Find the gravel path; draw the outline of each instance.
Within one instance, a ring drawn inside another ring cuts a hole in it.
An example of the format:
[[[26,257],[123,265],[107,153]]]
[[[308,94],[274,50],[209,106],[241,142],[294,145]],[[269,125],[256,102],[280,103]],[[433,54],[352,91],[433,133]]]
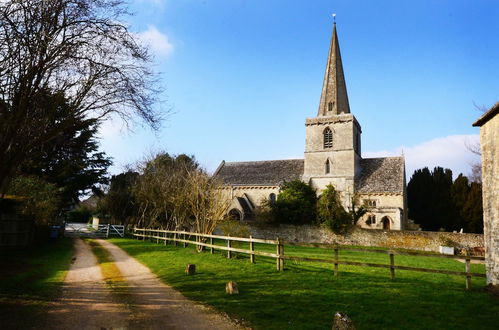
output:
[[[161,282],[148,268],[130,256],[124,251],[115,245],[105,240],[96,240],[110,252],[117,266],[129,285],[132,297],[132,308],[135,317],[134,322],[134,326],[141,329],[243,329],[239,325],[206,307],[192,302],[177,291]]]
[[[130,312],[126,307],[115,300],[103,280],[101,271],[96,259],[88,244],[78,238],[74,239],[75,247],[75,252],[74,261],[67,275],[64,283],[62,296],[50,309],[48,313],[48,323],[43,328],[50,329],[127,329],[129,324]]]
[[[161,282],[148,268],[137,261],[115,245],[103,240],[96,240],[110,252],[118,268],[128,283],[126,301],[116,301],[119,296],[113,295],[103,280],[101,271],[96,259],[87,243],[75,237],[75,256],[74,261],[66,277],[61,298],[52,305],[48,313],[47,323],[39,325],[38,329],[95,329],[99,330],[140,329],[244,329],[229,319],[204,306],[194,303],[175,290]]]

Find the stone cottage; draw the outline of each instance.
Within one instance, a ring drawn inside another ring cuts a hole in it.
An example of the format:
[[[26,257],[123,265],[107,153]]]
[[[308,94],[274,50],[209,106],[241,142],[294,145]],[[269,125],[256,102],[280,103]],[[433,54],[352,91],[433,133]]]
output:
[[[482,168],[482,181],[484,232],[485,253],[486,261],[487,283],[499,287],[499,101],[472,125],[480,127],[480,137]]]
[[[274,201],[279,193],[280,185],[284,182],[298,179],[308,183],[320,194],[331,183],[340,194],[345,208],[351,208],[351,198],[355,196],[370,207],[370,212],[359,221],[360,225],[365,228],[391,229],[398,230],[404,229],[407,219],[406,198],[405,165],[404,157],[361,158],[361,126],[350,110],[336,27],[334,24],[317,116],[305,119],[306,137],[304,159],[294,159],[267,161],[233,162],[222,162],[214,174],[223,181],[233,201],[229,213],[234,217],[241,220],[252,220],[258,207],[264,199]]]

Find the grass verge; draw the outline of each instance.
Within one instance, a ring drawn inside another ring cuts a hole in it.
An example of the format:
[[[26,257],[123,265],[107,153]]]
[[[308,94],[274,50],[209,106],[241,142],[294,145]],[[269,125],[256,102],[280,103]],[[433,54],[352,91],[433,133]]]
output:
[[[25,248],[0,250],[0,323],[2,329],[21,329],[30,328],[40,323],[44,316],[48,303],[60,294],[60,289],[70,265],[73,252],[73,245],[71,239],[56,239],[40,245]]]
[[[213,255],[195,252],[192,245],[185,248],[126,239],[112,239],[111,241],[145,264],[163,280],[177,289],[189,298],[212,306],[259,329],[330,329],[333,316],[336,311],[346,312],[353,320],[358,329],[402,328],[415,329],[496,329],[499,322],[499,300],[483,292],[484,280],[473,278],[472,290],[464,291],[464,278],[448,275],[398,271],[395,280],[391,281],[388,270],[384,269],[349,266],[341,266],[338,278],[333,276],[332,265],[308,262],[286,262],[284,272],[275,272],[275,260],[257,257],[255,265],[250,264],[246,256],[228,259],[218,251]],[[440,269],[463,270],[463,264],[453,260],[425,257],[397,256],[397,264]],[[285,246],[286,255],[325,257],[333,255],[331,250]],[[339,256],[343,259],[387,263],[387,255],[345,251]],[[225,292],[225,283],[231,280],[236,281],[240,288],[240,295],[228,296]],[[183,272],[187,263],[196,264],[197,275],[187,277]],[[483,265],[473,265],[475,272],[483,272]]]

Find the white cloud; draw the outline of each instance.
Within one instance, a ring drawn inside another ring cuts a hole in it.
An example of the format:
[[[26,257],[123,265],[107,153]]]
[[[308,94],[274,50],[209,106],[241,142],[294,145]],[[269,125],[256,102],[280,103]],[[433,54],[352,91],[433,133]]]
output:
[[[154,26],[148,25],[148,29],[144,31],[137,34],[138,39],[144,44],[150,48],[156,55],[161,57],[168,56],[173,50],[173,44],[169,40],[168,36],[162,33]]]
[[[441,137],[420,143],[414,146],[402,146],[392,150],[369,152],[363,154],[363,158],[390,156],[398,156],[404,153],[406,162],[406,173],[408,180],[415,170],[426,167],[431,170],[436,166],[450,168],[453,172],[454,179],[460,172],[467,176],[471,171],[471,164],[479,161],[479,157],[475,155],[468,150],[467,145],[471,145],[479,142],[479,135],[453,135],[451,136]]]

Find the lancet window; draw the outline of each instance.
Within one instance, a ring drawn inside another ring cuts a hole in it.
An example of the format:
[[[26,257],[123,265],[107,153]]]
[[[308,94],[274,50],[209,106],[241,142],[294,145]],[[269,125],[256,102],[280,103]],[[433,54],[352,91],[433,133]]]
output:
[[[328,127],[324,130],[323,134],[324,142],[324,148],[332,148],[333,146],[333,134],[330,128]]]

